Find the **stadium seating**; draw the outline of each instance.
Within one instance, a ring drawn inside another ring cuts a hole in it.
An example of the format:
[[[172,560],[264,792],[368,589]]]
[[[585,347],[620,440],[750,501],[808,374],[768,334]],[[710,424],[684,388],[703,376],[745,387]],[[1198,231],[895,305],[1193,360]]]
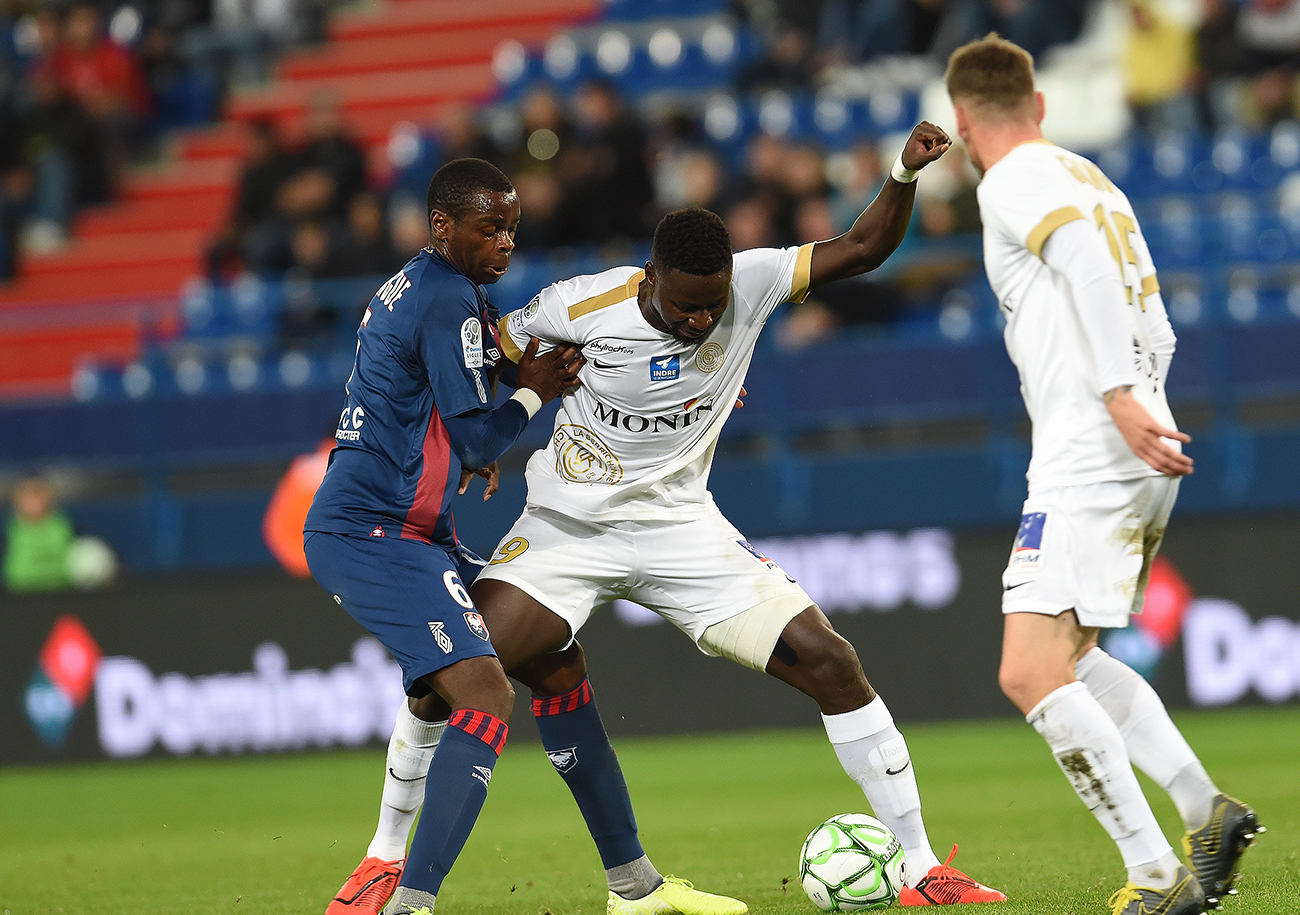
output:
[[[496,88],[491,66],[494,49],[503,39],[536,46],[563,25],[591,19],[602,9],[598,0],[516,0],[507,6],[466,4],[457,0],[394,0],[370,9],[340,13],[331,24],[328,42],[321,48],[294,52],[281,61],[276,81],[267,88],[234,93],[219,126],[180,134],[169,165],[135,171],[114,202],[86,213],[76,222],[73,240],[59,251],[22,257],[15,280],[0,287],[0,353],[25,353],[31,356],[7,361],[0,373],[0,396],[67,395],[75,367],[88,356],[119,363],[139,358],[145,337],[175,332],[179,326],[177,294],[187,279],[204,273],[204,253],[229,205],[243,150],[241,121],[271,116],[293,136],[312,95],[323,91],[335,97],[359,139],[379,161],[391,127],[396,121],[429,122],[441,103],[485,100]],[[131,318],[146,301],[151,319],[142,325]]]

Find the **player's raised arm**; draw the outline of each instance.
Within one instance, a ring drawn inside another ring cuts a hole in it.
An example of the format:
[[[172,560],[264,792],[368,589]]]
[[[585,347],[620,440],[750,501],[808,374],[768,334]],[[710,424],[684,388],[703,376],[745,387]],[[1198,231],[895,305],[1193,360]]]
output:
[[[891,172],[877,196],[858,218],[848,232],[834,239],[816,243],[813,248],[810,269],[810,288],[831,281],[861,274],[877,268],[895,251],[907,231],[915,197],[917,171],[940,157],[952,144],[944,130],[928,122],[921,122],[913,130]]]

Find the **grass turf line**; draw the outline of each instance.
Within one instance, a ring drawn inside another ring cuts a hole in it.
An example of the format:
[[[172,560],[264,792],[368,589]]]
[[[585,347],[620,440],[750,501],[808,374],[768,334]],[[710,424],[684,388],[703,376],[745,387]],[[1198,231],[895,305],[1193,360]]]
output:
[[[364,751],[243,758],[167,760],[0,770],[0,915],[239,915],[318,915],[360,857],[373,830],[383,750]],[[683,875],[702,888],[744,898],[756,915],[807,915],[816,911],[797,883],[797,852],[806,833],[833,813],[870,810],[818,729],[617,741],[636,806],[644,844],[661,872]],[[995,909],[1000,915],[1081,915],[1105,912],[1105,900],[1124,880],[1118,853],[1066,783],[1038,736],[1019,719],[971,723],[903,724],[918,774],[931,842],[942,859],[954,841],[962,845],[954,864],[1013,898]],[[598,857],[569,795],[535,742],[508,746],[475,832],[440,894],[439,915],[598,915],[605,910],[605,885]],[[1275,708],[1177,714],[1176,719],[1222,788],[1253,804],[1270,831],[1246,855],[1240,896],[1227,899],[1226,915],[1294,915],[1300,905],[1300,705]],[[1165,833],[1176,840],[1182,829],[1167,796],[1143,780]]]

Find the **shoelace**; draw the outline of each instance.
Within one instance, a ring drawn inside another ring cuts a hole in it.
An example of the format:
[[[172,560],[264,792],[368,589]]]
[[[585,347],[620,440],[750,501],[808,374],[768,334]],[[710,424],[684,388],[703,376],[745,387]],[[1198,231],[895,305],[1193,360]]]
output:
[[[1113,894],[1108,901],[1108,905],[1112,907],[1112,915],[1118,915],[1131,902],[1137,900],[1141,900],[1142,896],[1133,883],[1128,883]]]
[[[962,881],[971,885],[976,885],[976,882],[963,873],[951,866],[951,862],[955,857],[958,851],[959,846],[955,843],[948,857],[942,865],[940,865],[938,873],[929,876],[941,879]]]

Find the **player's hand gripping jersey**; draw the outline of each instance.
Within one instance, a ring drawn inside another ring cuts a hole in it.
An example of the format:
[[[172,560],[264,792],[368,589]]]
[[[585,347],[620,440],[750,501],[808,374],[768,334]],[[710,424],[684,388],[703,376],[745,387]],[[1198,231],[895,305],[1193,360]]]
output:
[[[587,361],[580,374],[582,386],[563,398],[548,446],[532,455],[526,470],[529,503],[587,520],[681,520],[706,515],[712,500],[706,484],[716,441],[738,395],[764,322],[780,303],[801,300],[807,295],[812,244],[800,248],[747,250],[734,255],[729,307],[703,341],[686,343],[651,327],[638,308],[637,291],[645,271],[624,267],[562,281],[546,288],[524,308],[502,319],[502,346],[507,356],[517,362],[531,335],[540,338],[543,350],[565,341],[580,345]]]
[[[1029,483],[1031,487],[1078,484],[1135,478],[1158,473],[1130,450],[1107,412],[1101,394],[1126,384],[1159,424],[1176,429],[1165,398],[1164,383],[1175,340],[1162,303],[1154,263],[1128,200],[1091,161],[1042,140],[1020,145],[989,169],[978,189],[984,232],[984,255],[988,276],[1007,322],[1004,334],[1008,352],[1019,371],[1023,396],[1033,427]],[[1088,285],[1081,293],[1056,266],[1070,260],[1072,245],[1094,245],[1115,282]]]
[[[425,249],[379,289],[366,311],[358,335],[356,362],[346,387],[347,401],[339,420],[331,463],[307,517],[306,530],[373,536],[399,536],[447,545],[455,541],[449,502],[457,490],[462,463],[443,419],[491,408],[489,370],[499,357],[495,326],[496,312],[483,290],[437,253]],[[521,431],[527,419],[522,407],[518,407]]]

